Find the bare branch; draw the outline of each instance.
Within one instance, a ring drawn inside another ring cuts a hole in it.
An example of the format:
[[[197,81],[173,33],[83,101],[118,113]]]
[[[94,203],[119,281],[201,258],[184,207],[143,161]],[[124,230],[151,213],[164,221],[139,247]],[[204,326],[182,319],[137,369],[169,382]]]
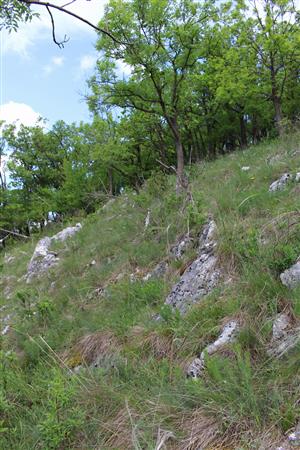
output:
[[[69,40],[66,36],[66,34],[63,40],[64,41],[57,41],[55,33],[55,25],[53,16],[51,11],[49,7],[47,5],[46,8],[49,14],[51,22],[52,28],[52,38],[54,43],[60,48],[64,48],[64,44],[68,42]]]
[[[65,7],[70,5],[76,2],[78,0],[72,0],[67,3],[61,6],[61,8],[65,8]]]
[[[122,42],[120,41],[116,38],[108,31],[101,28],[95,25],[86,19],[73,12],[63,8],[62,6],[59,6],[48,2],[36,0],[16,0],[19,2],[23,4],[25,4],[29,6],[31,5],[35,5],[47,7],[51,9],[55,9],[68,15],[69,15],[86,24],[98,32],[101,33],[105,34],[107,36],[115,42],[122,45]]]

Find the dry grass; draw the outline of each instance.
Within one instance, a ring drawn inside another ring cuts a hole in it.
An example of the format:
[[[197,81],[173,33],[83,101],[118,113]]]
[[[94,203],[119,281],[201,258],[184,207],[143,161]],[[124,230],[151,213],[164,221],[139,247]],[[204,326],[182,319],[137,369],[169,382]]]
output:
[[[289,211],[289,212],[281,214],[266,223],[262,228],[260,234],[260,242],[264,244],[270,242],[277,243],[282,241],[287,242],[299,232],[299,221],[300,215],[299,211]],[[295,187],[298,188],[298,186]]]
[[[118,413],[111,419],[103,424],[101,427],[105,436],[102,449],[110,450],[131,450],[140,448],[138,441],[138,432],[137,428],[138,416],[134,411],[130,409],[127,403],[126,403],[125,407],[118,411]]]
[[[206,416],[201,409],[197,409],[189,415],[184,415],[178,424],[178,428],[184,432],[186,437],[184,438],[173,448],[177,450],[217,450],[235,448],[230,446],[229,440],[226,436],[222,435],[222,428],[220,423],[216,419]]]
[[[102,361],[115,355],[120,352],[120,345],[114,335],[111,332],[106,331],[102,332],[98,332],[84,336],[78,341],[72,349],[63,355],[63,359],[69,367],[74,367],[81,364],[92,365],[97,365]]]
[[[137,348],[143,350],[143,355],[146,351],[146,353],[152,355],[155,359],[172,358],[173,356],[173,341],[171,336],[166,336],[159,334],[155,331],[148,332],[144,327],[136,326],[132,328],[129,339]]]

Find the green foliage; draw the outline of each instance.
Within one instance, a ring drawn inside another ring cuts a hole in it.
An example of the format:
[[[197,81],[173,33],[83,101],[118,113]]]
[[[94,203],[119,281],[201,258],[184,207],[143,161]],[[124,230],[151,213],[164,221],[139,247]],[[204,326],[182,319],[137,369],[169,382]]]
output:
[[[19,26],[20,22],[27,22],[31,21],[34,16],[37,16],[37,14],[32,12],[29,5],[20,2],[16,0],[0,0],[0,30],[4,28],[9,30],[9,32],[13,31],[17,31]]]
[[[299,256],[300,250],[300,243],[293,242],[289,243],[283,242],[284,243],[279,242],[269,250],[269,266],[272,271],[277,275],[281,274],[284,271],[292,266],[297,260]]]
[[[71,378],[67,380],[60,370],[52,370],[52,376],[48,382],[46,394],[46,398],[43,402],[44,411],[37,426],[40,433],[43,448],[47,449],[57,449],[62,445],[66,446],[73,437],[74,430],[79,429],[83,422],[84,414],[74,403],[74,398],[76,395],[76,381]]]

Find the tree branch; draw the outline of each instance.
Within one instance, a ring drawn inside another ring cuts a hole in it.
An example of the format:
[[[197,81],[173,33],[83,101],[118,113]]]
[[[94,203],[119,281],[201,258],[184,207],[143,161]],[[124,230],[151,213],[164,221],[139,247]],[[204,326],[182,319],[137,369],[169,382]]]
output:
[[[66,9],[65,10],[63,6],[56,5],[48,2],[36,0],[16,0],[20,3],[25,4],[29,6],[32,5],[43,6],[47,8],[48,9],[55,9],[68,15],[69,15],[86,24],[98,32],[101,33],[105,34],[107,36],[115,42],[119,44],[123,43],[116,38],[108,31],[101,28],[95,25],[86,19],[85,19],[77,14]],[[57,44],[58,46],[57,42],[53,41]]]
[[[52,38],[54,43],[60,48],[64,48],[64,44],[70,40],[68,39],[67,38],[65,34],[63,41],[57,41],[55,31],[55,25],[53,16],[51,11],[49,7],[47,5],[46,8],[49,14],[51,22],[52,28]]]

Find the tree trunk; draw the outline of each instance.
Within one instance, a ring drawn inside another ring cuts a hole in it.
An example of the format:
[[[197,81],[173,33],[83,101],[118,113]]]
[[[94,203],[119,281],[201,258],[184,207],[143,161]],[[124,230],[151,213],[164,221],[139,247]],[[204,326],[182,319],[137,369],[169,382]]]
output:
[[[271,83],[271,99],[273,103],[275,114],[275,125],[279,136],[283,136],[284,130],[282,120],[282,116],[281,99],[279,95],[278,96],[278,91],[276,79],[276,75],[273,56],[271,55],[270,59],[271,65],[270,63]]]
[[[279,136],[282,136],[284,133],[284,129],[282,121],[282,113],[281,102],[280,98],[277,95],[273,96],[272,94],[272,99],[274,107],[275,113],[275,125]]]
[[[184,172],[184,153],[182,144],[180,138],[176,138],[175,141],[176,150],[177,158],[177,169],[176,173],[177,175],[176,188],[176,192],[179,193],[187,189],[187,179]]]
[[[111,167],[109,167],[108,170],[108,174],[109,190],[109,194],[112,198],[113,194],[113,171]]]
[[[188,181],[184,171],[185,164],[184,163],[184,151],[182,143],[178,125],[176,117],[169,118],[168,116],[167,120],[172,132],[174,138],[176,151],[177,161],[177,168],[176,173],[177,177],[176,184],[176,193],[178,194],[188,188]]]
[[[243,113],[241,116],[240,114],[240,138],[241,148],[243,149],[247,147],[247,131],[245,122]]]

